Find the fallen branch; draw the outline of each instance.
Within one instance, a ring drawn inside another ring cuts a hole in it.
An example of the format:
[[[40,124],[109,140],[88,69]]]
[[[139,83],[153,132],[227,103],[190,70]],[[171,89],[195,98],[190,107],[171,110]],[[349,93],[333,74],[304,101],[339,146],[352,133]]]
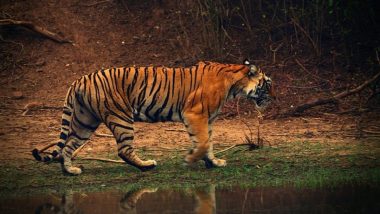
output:
[[[225,149],[215,152],[213,153],[216,154],[217,154],[225,152],[239,146],[250,146],[253,144],[249,143],[244,143],[240,144],[235,144]]]
[[[380,134],[380,131],[370,130],[362,129],[359,131],[365,132],[363,133],[376,134]]]
[[[76,149],[72,155],[72,158],[75,158],[78,154],[84,147],[89,141],[86,141],[86,142],[81,145],[81,146]]]
[[[17,26],[25,28],[30,30],[47,38],[55,42],[60,43],[72,43],[72,41],[66,39],[60,38],[57,34],[50,31],[42,27],[35,25],[31,22],[27,21],[20,21],[9,19],[3,19],[1,20],[0,21],[0,26]]]
[[[102,137],[114,138],[114,136],[110,134],[106,134],[100,133],[96,131],[94,133],[95,136]]]
[[[42,103],[38,102],[32,102],[27,104],[26,104],[22,110],[24,110],[24,113],[23,111],[22,116],[28,116],[28,113],[32,110],[47,109],[62,110],[62,108],[60,105],[59,107],[55,106],[47,106]],[[15,109],[18,110],[20,109]]]
[[[89,7],[94,6],[105,3],[109,3],[111,1],[109,0],[105,0],[101,1],[88,4],[83,4],[79,6],[84,6]]]
[[[295,108],[288,111],[280,114],[274,117],[284,117],[289,116],[298,115],[308,109],[313,107],[332,103],[336,103],[338,100],[357,93],[361,91],[365,88],[370,84],[375,81],[380,77],[380,72],[375,75],[375,76],[368,80],[363,83],[357,87],[350,90],[345,91],[328,98],[322,99],[324,98],[319,98],[311,100],[305,103],[295,107]]]
[[[79,158],[82,160],[95,160],[104,162],[119,163],[125,164],[127,162],[125,162],[121,160],[117,160],[102,158],[88,157]]]

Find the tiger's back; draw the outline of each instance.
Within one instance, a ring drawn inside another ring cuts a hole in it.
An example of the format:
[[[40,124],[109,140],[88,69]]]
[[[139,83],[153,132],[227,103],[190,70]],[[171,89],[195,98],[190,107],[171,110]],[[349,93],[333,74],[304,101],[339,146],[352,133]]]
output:
[[[183,111],[187,102],[193,107],[197,100],[195,95],[199,93],[204,104],[203,108],[203,112],[207,111],[211,113],[213,106],[207,105],[208,99],[203,99],[211,95],[214,100],[219,93],[226,95],[225,91],[221,91],[224,87],[226,77],[220,72],[215,72],[215,67],[222,69],[227,66],[226,64],[208,63],[201,62],[195,66],[183,68],[153,67],[132,67],[114,68],[105,70],[101,70],[83,77],[75,82],[72,86],[75,90],[77,96],[85,96],[89,99],[83,101],[88,109],[107,109],[100,104],[104,103],[122,103],[131,107],[127,109],[133,112],[133,119],[136,121],[151,122],[166,121],[175,121],[182,122],[183,118]],[[210,84],[211,81],[215,86],[211,90],[209,86],[206,91],[203,84]],[[93,112],[99,119],[103,119],[100,112],[93,110]],[[218,98],[218,104],[221,106],[224,96]],[[94,97],[98,98],[95,101]]]

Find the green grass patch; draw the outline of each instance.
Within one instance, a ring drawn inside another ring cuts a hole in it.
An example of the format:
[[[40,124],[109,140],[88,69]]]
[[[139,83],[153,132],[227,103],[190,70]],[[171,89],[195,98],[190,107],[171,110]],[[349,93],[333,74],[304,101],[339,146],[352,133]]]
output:
[[[190,167],[183,165],[183,154],[177,153],[165,153],[166,155],[156,157],[159,165],[156,169],[146,172],[141,172],[134,168],[127,165],[84,160],[74,160],[75,165],[81,165],[85,168],[80,176],[69,176],[63,175],[59,163],[44,164],[29,160],[22,161],[15,163],[2,163],[0,175],[0,194],[5,197],[11,195],[49,193],[72,191],[102,191],[119,189],[121,190],[145,187],[176,188],[197,187],[212,184],[222,187],[231,187],[235,186],[246,187],[273,186],[282,186],[287,185],[310,188],[342,185],[349,183],[358,183],[378,185],[380,180],[380,151],[377,144],[336,144],[301,142],[296,142],[249,151],[245,148],[238,147],[223,153],[222,158],[227,159],[228,165],[223,168],[206,169],[201,161],[194,166]],[[146,153],[142,157],[155,157],[151,154]]]

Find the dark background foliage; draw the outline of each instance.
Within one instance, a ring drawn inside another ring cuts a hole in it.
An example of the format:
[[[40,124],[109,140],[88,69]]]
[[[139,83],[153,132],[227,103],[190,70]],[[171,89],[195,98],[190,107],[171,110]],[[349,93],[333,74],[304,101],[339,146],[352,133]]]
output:
[[[148,1],[126,0],[86,1],[67,0],[63,1],[13,1],[1,0],[1,18],[29,21],[57,33],[61,37],[72,40],[73,44],[57,44],[20,27],[0,27],[0,44],[2,93],[8,94],[15,90],[22,91],[31,99],[53,96],[61,101],[69,84],[79,76],[104,67],[157,64],[156,65],[182,66],[191,65],[201,60],[205,60],[232,63],[241,63],[246,57],[264,69],[276,82],[279,100],[277,110],[291,107],[312,98],[331,96],[335,93],[354,87],[375,74],[379,69],[379,17],[376,13],[380,9],[378,0],[288,0],[274,1],[252,0],[181,0],[174,1],[164,0]],[[379,84],[375,82],[370,88],[341,102],[337,109],[366,106],[374,100],[378,100]],[[56,85],[55,92],[45,96],[51,85]],[[237,103],[231,103],[226,106],[233,110],[237,108]],[[336,106],[329,110],[337,111]],[[18,84],[14,84],[19,80],[24,80]],[[252,109],[248,105],[245,109]]]

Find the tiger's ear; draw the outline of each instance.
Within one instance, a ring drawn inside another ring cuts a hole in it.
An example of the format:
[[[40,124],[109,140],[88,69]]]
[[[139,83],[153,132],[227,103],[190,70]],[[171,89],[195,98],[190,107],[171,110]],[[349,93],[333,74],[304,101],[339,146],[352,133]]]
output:
[[[250,65],[250,63],[248,59],[246,59],[243,61],[244,65]]]
[[[253,76],[257,74],[259,71],[259,69],[254,65],[250,65],[250,69],[248,74],[249,76]]]

